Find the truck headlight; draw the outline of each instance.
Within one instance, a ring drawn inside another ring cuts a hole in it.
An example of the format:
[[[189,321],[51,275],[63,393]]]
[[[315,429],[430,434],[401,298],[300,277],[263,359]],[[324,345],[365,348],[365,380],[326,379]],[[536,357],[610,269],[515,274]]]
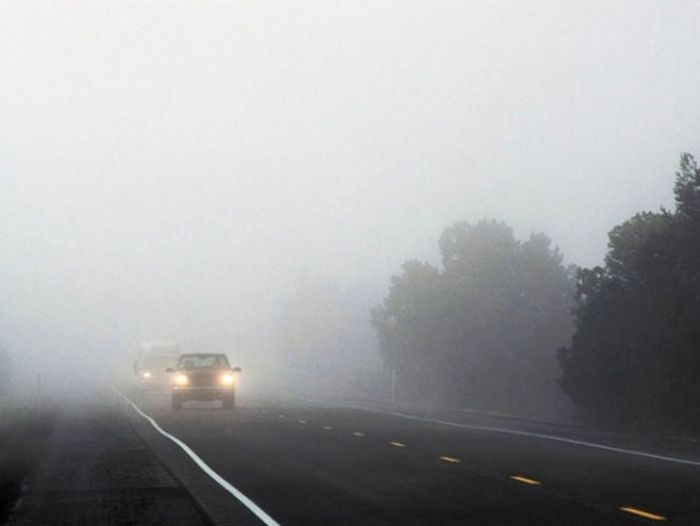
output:
[[[234,375],[230,373],[224,373],[220,378],[220,383],[225,386],[230,386],[234,384],[235,380]]]
[[[189,378],[184,374],[176,374],[174,378],[174,381],[175,385],[180,386],[184,386],[188,385],[189,381]]]
[[[150,371],[145,371],[142,375],[143,378],[145,379],[149,379],[153,376],[152,375]]]

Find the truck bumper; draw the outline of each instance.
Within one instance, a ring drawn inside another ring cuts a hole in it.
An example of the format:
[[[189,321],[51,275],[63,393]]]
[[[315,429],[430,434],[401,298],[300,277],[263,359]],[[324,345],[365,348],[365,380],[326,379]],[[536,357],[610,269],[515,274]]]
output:
[[[172,395],[175,398],[179,398],[182,400],[220,400],[233,397],[235,393],[235,389],[232,387],[228,388],[216,387],[185,387],[183,388],[173,388]]]

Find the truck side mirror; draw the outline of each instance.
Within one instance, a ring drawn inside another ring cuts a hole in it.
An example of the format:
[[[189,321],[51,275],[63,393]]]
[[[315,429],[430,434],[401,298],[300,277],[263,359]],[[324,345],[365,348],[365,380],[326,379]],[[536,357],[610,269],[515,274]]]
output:
[[[233,367],[232,370],[234,372],[238,372],[238,373],[242,372],[242,371],[241,367],[235,366],[237,367]]]
[[[168,367],[165,371],[167,373],[173,373],[175,372],[173,368],[172,367]]]

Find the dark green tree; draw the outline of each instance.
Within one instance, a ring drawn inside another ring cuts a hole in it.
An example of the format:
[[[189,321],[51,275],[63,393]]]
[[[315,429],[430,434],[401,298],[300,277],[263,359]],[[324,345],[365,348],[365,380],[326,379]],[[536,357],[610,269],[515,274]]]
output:
[[[579,271],[577,284],[576,329],[571,346],[560,349],[559,356],[563,373],[562,386],[576,406],[582,420],[596,424],[617,425],[648,430],[655,428],[696,428],[700,419],[700,275],[700,171],[692,156],[684,153],[674,187],[676,206],[673,212],[640,213],[610,232],[607,257],[603,266]]]

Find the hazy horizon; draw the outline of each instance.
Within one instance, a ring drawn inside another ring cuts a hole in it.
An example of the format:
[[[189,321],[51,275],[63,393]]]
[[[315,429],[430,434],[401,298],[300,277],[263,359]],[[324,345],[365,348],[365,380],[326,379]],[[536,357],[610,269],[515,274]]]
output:
[[[44,3],[4,2],[0,7],[0,193],[2,217],[0,340],[21,362],[40,359],[59,369],[81,360],[92,365],[144,339],[175,339],[184,344],[238,353],[243,361],[265,360],[272,344],[273,319],[302,275],[337,284],[350,305],[378,302],[405,259],[438,261],[437,241],[443,228],[456,221],[494,218],[507,222],[521,239],[541,230],[553,239],[569,262],[588,267],[602,262],[609,230],[637,212],[673,206],[672,181],[681,151],[700,152],[700,102],[694,89],[700,79],[700,51],[696,44],[700,5],[693,2],[486,2],[206,3],[194,2]]]

